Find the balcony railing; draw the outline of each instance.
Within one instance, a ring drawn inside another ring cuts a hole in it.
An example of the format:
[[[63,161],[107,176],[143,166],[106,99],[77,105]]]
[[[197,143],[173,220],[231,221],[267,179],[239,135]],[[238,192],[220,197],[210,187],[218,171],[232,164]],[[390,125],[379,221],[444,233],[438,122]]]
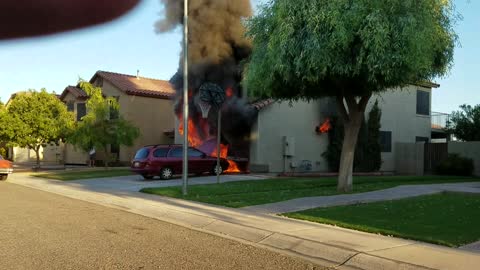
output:
[[[445,129],[450,118],[450,114],[443,113],[437,112],[432,112],[431,115],[431,125],[432,129],[438,129],[440,130]]]

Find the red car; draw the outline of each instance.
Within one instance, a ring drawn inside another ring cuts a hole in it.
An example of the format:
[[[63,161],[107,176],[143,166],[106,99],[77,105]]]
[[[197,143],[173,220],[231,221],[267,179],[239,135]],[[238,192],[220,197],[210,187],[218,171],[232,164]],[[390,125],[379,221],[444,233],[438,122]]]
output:
[[[0,154],[0,181],[2,180],[6,180],[9,174],[10,174],[14,171],[13,170],[12,162],[5,160]]]
[[[172,178],[173,175],[182,173],[183,163],[183,149],[182,145],[157,145],[153,146],[146,146],[138,150],[131,164],[131,171],[141,175],[146,179],[151,179],[155,176],[160,176],[160,178],[166,180]],[[189,173],[200,175],[206,172],[216,174],[216,166],[217,158],[210,156],[196,148],[190,147],[188,150],[188,167]],[[220,158],[220,174],[229,166],[226,159]]]

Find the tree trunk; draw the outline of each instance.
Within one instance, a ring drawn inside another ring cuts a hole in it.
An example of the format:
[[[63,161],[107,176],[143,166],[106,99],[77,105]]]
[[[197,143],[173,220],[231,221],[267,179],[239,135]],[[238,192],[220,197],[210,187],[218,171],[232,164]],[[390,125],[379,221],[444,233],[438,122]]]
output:
[[[36,155],[36,167],[35,171],[39,169],[40,169],[40,158],[39,153],[40,147],[34,147],[34,151]]]
[[[357,104],[355,96],[337,96],[337,104],[340,116],[342,117],[344,125],[344,139],[342,149],[337,187],[338,192],[348,192],[352,191],[353,184],[352,179],[355,150],[358,138],[358,136],[363,120],[366,107],[371,96],[371,94],[363,95]],[[344,99],[345,99],[348,110],[345,108]]]
[[[354,159],[356,146],[359,132],[361,127],[363,116],[361,112],[358,112],[356,116],[350,113],[350,121],[344,123],[344,138],[341,155],[337,189],[340,192],[348,192],[352,191],[352,179]]]
[[[104,169],[107,170],[109,165],[109,163],[108,165],[110,159],[109,154],[107,148],[108,147],[103,148],[105,149],[104,152],[105,156],[104,161]]]

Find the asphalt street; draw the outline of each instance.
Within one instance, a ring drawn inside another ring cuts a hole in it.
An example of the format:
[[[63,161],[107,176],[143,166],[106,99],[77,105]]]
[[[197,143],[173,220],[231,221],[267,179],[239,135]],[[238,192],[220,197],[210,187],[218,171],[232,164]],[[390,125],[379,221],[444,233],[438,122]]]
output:
[[[5,182],[0,182],[0,269],[7,269],[320,269],[319,267],[301,259],[204,233],[119,210],[105,207]]]

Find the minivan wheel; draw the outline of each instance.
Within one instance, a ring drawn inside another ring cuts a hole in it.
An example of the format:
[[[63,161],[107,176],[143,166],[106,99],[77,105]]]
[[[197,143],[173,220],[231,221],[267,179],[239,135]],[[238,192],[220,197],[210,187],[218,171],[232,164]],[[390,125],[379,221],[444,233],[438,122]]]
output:
[[[173,173],[172,169],[171,169],[167,167],[161,169],[160,174],[161,179],[166,180],[171,179],[173,175]]]
[[[213,170],[212,168],[212,173],[215,175],[217,175],[217,164],[215,164]],[[219,174],[222,174],[223,172],[223,168],[221,164],[218,166],[219,172]]]
[[[154,176],[150,175],[142,175],[144,179],[149,180],[153,179]]]
[[[3,181],[7,179],[8,177],[8,175],[0,175],[0,181]]]

